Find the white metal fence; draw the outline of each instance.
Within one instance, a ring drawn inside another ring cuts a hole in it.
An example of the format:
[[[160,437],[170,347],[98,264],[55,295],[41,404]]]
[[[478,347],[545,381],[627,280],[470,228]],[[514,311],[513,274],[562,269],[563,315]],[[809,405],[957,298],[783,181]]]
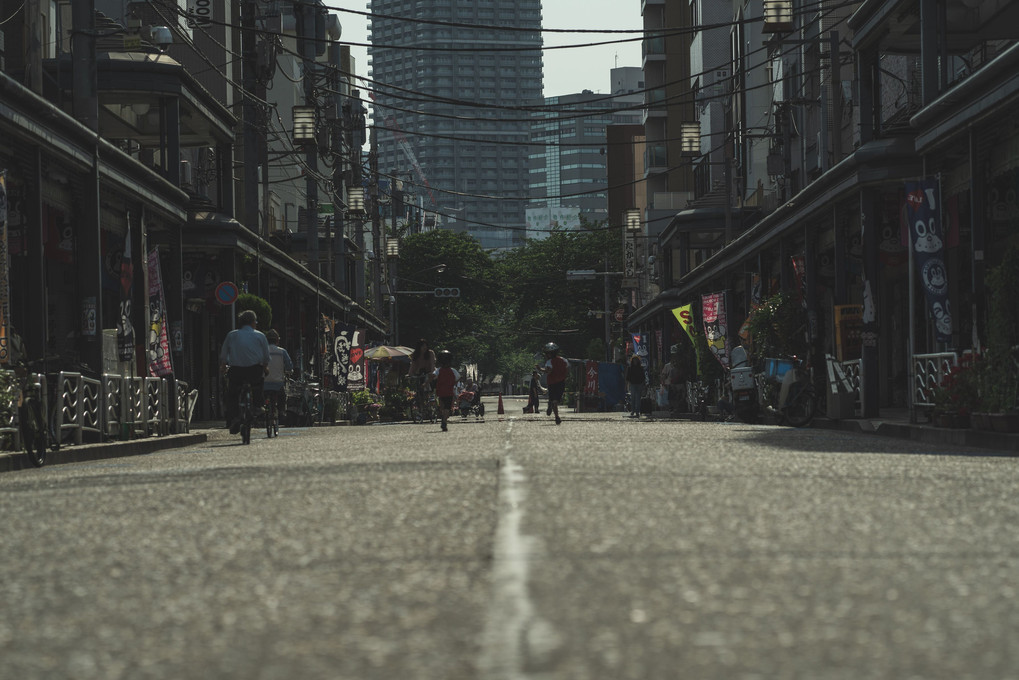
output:
[[[187,382],[157,377],[127,377],[105,373],[99,381],[75,372],[57,373],[54,393],[47,395],[45,376],[32,376],[43,381],[43,404],[49,419],[51,434],[63,444],[81,444],[87,437],[91,440],[136,438],[188,432],[198,390],[189,390]],[[13,447],[20,448],[21,444],[18,429],[17,388],[6,393],[0,392],[0,434],[12,434]],[[171,390],[175,390],[175,408],[171,408]],[[14,371],[4,371],[12,377]],[[53,400],[48,408],[47,400]]]

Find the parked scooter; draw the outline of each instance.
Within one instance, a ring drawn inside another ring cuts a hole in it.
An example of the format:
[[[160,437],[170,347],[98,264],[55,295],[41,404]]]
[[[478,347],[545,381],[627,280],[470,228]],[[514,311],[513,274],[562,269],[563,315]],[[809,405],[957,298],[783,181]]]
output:
[[[736,346],[730,353],[731,362],[730,367],[730,384],[734,414],[737,418],[746,423],[757,423],[759,416],[759,398],[756,380],[745,349],[741,346]]]
[[[803,427],[809,425],[815,415],[816,395],[808,370],[801,359],[794,357],[788,359],[768,358],[764,360],[764,371],[756,375],[749,363],[745,349],[738,347],[733,349],[730,377],[735,415],[744,422],[756,423],[762,410],[777,416],[782,423],[795,427]]]

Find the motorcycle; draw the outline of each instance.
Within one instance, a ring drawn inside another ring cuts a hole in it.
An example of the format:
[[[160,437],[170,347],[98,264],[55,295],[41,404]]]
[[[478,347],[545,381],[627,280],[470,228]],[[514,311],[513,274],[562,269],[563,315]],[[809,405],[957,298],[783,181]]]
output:
[[[730,373],[730,384],[732,392],[734,412],[741,421],[748,423],[757,423],[762,410],[777,417],[781,423],[796,427],[804,427],[811,423],[815,414],[816,396],[809,372],[803,360],[797,357],[764,359],[764,370],[756,375],[742,346],[733,349]]]

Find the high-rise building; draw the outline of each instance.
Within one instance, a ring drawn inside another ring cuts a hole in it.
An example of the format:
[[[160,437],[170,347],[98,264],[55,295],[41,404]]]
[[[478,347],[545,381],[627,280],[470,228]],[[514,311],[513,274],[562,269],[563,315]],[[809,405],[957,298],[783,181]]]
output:
[[[593,224],[608,221],[606,131],[607,126],[640,123],[642,116],[643,98],[641,94],[643,73],[640,67],[612,68],[610,75],[612,86],[611,96],[586,90],[580,93],[545,98],[547,111],[534,114],[531,132],[532,147],[529,158],[530,198],[527,209],[528,237],[543,238],[551,228],[577,228],[581,218]]]
[[[416,0],[370,0],[371,18],[369,58],[380,173],[401,178],[423,196],[424,208],[445,216],[448,224],[473,234],[485,248],[511,247],[523,240],[528,179],[527,156],[531,109],[542,104],[541,0],[447,0],[423,3]]]

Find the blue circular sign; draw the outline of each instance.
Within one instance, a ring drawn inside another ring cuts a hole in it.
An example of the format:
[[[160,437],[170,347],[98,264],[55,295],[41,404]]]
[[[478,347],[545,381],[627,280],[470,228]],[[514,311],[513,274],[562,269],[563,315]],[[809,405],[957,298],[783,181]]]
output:
[[[222,282],[217,287],[215,293],[216,300],[223,305],[229,305],[235,302],[238,296],[238,287],[232,282]]]

